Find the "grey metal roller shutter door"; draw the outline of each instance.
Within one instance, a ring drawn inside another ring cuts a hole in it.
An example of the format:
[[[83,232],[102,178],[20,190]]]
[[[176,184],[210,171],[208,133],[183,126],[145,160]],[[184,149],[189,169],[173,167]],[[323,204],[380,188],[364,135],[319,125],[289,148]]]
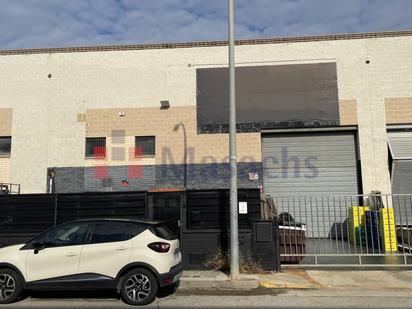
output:
[[[390,145],[392,154],[394,159],[411,159],[412,161],[412,132],[408,131],[389,131],[388,134],[389,143]]]
[[[392,194],[412,194],[412,159],[410,160],[394,160],[393,164],[392,179]]]
[[[281,201],[277,200],[279,212],[288,210],[296,220],[305,223],[311,231],[309,237],[322,237],[326,236],[335,222],[344,222],[347,213],[343,209],[341,215],[335,213],[334,217],[327,219],[331,208],[336,206],[326,202],[327,198],[317,199],[319,195],[353,195],[353,198],[349,197],[346,201],[349,205],[337,205],[342,206],[356,205],[358,201],[355,195],[360,192],[358,174],[356,142],[355,133],[351,131],[340,132],[321,132],[282,134],[266,134],[262,136],[263,168],[264,192],[275,197],[282,195],[294,196],[301,195],[308,197],[304,205],[298,205],[299,209],[293,208],[283,199],[284,206]],[[309,209],[313,220],[308,218]]]
[[[263,135],[262,140],[264,183],[265,192],[275,195],[312,195],[327,194],[331,195],[348,194],[358,194],[359,188],[355,134],[351,132],[324,132],[320,133],[288,134],[273,134]]]
[[[412,224],[412,199],[410,195],[412,192],[412,132],[408,131],[390,131],[388,134],[389,143],[393,159],[391,182],[392,180],[393,205],[395,212],[396,224]],[[398,194],[408,194],[406,195],[396,195]]]

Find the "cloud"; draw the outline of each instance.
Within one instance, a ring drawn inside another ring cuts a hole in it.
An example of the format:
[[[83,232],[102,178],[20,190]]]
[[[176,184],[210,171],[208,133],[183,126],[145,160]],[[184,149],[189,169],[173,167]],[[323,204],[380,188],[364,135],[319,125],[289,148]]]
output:
[[[86,45],[150,43],[207,40],[219,40],[227,38],[227,0],[69,0],[0,0],[0,49],[17,48],[52,47]],[[412,29],[412,1],[407,0],[268,0],[236,0],[236,38],[247,38],[319,34]]]

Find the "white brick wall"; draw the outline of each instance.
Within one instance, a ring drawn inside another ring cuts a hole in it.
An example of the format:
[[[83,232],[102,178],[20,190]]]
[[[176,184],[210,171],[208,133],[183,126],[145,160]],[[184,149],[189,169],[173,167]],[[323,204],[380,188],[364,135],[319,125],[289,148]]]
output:
[[[80,166],[84,165],[84,150],[85,124],[77,121],[77,114],[92,108],[104,108],[150,106],[160,106],[160,100],[169,100],[172,106],[188,106],[196,104],[196,68],[221,66],[227,63],[227,47],[206,47],[173,49],[25,55],[0,56],[0,107],[13,108],[13,150],[11,164],[11,181],[22,184],[23,192],[41,192],[46,190],[46,167]],[[244,45],[236,48],[236,60],[239,65],[299,63],[337,61],[338,72],[339,100],[356,100],[359,126],[359,140],[364,192],[379,190],[389,194],[390,186],[387,162],[384,98],[412,97],[412,58],[410,52],[412,45],[412,36],[389,38],[255,45]],[[52,79],[47,78],[48,74],[52,74]]]

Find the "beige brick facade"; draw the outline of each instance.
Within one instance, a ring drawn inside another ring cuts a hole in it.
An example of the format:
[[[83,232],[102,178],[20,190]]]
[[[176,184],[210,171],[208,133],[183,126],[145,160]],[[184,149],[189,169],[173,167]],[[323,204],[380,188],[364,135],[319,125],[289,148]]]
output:
[[[139,162],[143,164],[160,164],[183,163],[185,140],[182,126],[175,130],[176,125],[182,123],[186,131],[186,147],[188,154],[188,163],[228,163],[228,134],[197,134],[196,115],[196,106],[172,107],[165,110],[158,108],[137,108],[95,109],[87,110],[86,119],[87,119],[86,132],[86,137],[106,137],[107,154],[106,163],[112,165]],[[122,144],[113,144],[111,138],[113,130],[122,130],[126,133],[124,147],[133,154],[134,136],[156,136],[156,158],[145,158],[137,159],[132,155],[126,154],[127,161],[113,160],[111,153],[114,147],[122,147]],[[237,136],[238,162],[261,162],[261,144],[260,133],[244,133]],[[86,165],[100,164],[101,160],[92,160],[86,159]]]
[[[340,125],[342,126],[355,125],[358,123],[357,118],[357,109],[356,100],[341,100],[339,101],[339,105]]]
[[[11,136],[12,134],[12,109],[10,108],[0,108],[0,136]]]
[[[4,158],[0,157],[0,183],[10,183],[10,158]]]
[[[387,124],[412,124],[412,97],[401,97],[399,98],[385,98],[385,108],[386,120]]]

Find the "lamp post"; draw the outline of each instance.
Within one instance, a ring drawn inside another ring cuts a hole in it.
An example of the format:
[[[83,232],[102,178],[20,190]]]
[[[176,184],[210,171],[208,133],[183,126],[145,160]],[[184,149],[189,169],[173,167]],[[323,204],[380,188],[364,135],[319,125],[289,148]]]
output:
[[[236,125],[235,80],[235,66],[234,51],[235,47],[234,34],[234,0],[228,0],[229,22],[229,92],[229,107],[230,113],[229,124],[230,172],[230,253],[230,261],[231,279],[234,280],[238,279],[239,275],[239,252],[238,229],[238,198],[237,193],[238,189],[237,184],[237,161],[236,138]]]
[[[183,155],[184,169],[184,188],[187,189],[187,135],[185,126],[182,122],[178,122],[180,123],[176,124],[173,130],[175,132],[177,132],[179,129],[181,127],[183,131],[184,143],[184,151]]]

